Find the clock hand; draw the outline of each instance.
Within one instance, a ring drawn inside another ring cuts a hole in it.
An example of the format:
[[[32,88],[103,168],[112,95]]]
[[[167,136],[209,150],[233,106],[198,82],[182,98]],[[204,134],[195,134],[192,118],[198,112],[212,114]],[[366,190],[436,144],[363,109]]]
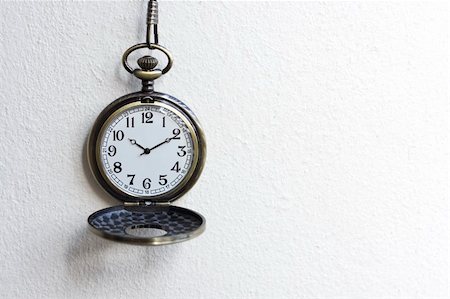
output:
[[[164,141],[149,149],[150,151],[157,148],[158,147],[166,143],[170,142],[170,140],[171,140],[175,137],[170,137],[172,138],[168,138],[164,140]]]
[[[147,148],[145,148],[136,142],[137,141],[133,139],[129,139],[132,145],[136,145],[140,148],[144,150],[144,154],[147,150]]]
[[[166,143],[168,143],[173,139],[177,137],[179,135],[175,135],[175,136],[168,138],[167,138],[162,142],[149,149],[145,149],[145,152],[142,154],[148,154],[153,150],[162,145]]]

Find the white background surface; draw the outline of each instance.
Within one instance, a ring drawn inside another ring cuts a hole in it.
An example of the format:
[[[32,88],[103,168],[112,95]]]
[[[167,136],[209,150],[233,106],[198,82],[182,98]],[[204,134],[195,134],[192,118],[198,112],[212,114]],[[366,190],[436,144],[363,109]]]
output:
[[[173,71],[156,83],[156,89],[184,99],[200,117],[209,141],[209,154],[206,168],[197,186],[176,204],[201,212],[207,219],[206,233],[191,241],[167,247],[136,247],[103,240],[87,231],[86,217],[96,210],[117,204],[100,190],[89,173],[82,149],[90,128],[99,112],[115,98],[138,89],[140,84],[120,66],[120,56],[127,47],[144,40],[144,2],[69,2],[1,3],[1,100],[0,189],[2,206],[0,210],[0,298],[90,298],[94,297],[193,298],[438,298],[448,297],[448,100],[448,27],[449,9],[445,4],[329,3],[282,3],[160,2],[160,42],[172,51],[176,59]]]

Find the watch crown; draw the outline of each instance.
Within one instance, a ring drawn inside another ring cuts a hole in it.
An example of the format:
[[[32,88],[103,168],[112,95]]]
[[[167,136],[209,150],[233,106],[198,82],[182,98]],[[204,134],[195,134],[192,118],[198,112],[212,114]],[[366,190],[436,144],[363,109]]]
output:
[[[137,63],[141,69],[146,71],[154,69],[157,65],[158,64],[158,60],[155,58],[151,56],[143,56],[137,60]]]

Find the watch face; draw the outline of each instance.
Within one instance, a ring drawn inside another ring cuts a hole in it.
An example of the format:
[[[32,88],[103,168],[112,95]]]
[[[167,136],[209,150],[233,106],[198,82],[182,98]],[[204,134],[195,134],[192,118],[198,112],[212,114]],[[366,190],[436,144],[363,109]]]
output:
[[[97,138],[97,164],[106,182],[119,193],[138,198],[145,198],[151,200],[155,198],[160,198],[183,187],[190,178],[198,160],[198,138],[192,125],[184,114],[172,106],[160,102],[148,103],[134,102],[120,108],[111,115],[102,126]]]

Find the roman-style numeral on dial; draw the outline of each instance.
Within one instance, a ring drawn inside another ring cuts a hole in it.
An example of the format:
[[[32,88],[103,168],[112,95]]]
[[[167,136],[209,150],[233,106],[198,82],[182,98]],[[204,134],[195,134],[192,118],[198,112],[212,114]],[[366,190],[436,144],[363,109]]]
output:
[[[181,132],[180,129],[176,128],[173,130],[174,137],[171,138],[174,139],[180,139],[180,136],[179,136]]]
[[[122,167],[120,166],[122,166],[121,162],[116,162],[113,164],[114,168],[114,172],[119,173],[122,171]]]
[[[111,157],[115,156],[115,155],[117,151],[115,146],[114,145],[110,145],[108,148],[108,155]]]
[[[183,149],[187,146],[179,146],[177,147],[181,150],[178,152],[177,151],[178,156],[183,157],[185,156],[187,152]]]
[[[153,123],[153,120],[150,120],[154,117],[153,116],[152,112],[148,112],[150,111],[146,112],[143,112],[142,115],[142,123]]]
[[[179,162],[177,161],[171,169],[172,171],[179,172],[180,171]]]
[[[150,189],[151,185],[151,180],[148,178],[147,178],[143,180],[143,185],[144,189]]]
[[[132,127],[134,128],[134,117],[127,117],[126,120],[126,124],[127,128]]]
[[[121,130],[115,131],[114,129],[113,134],[113,141],[119,141],[123,140],[124,136],[124,132]]]
[[[131,175],[132,174],[128,174],[127,177],[131,177],[131,179],[129,185],[134,185],[134,184],[133,181],[134,183],[135,174]]]
[[[165,177],[167,177],[167,175],[160,175],[159,182],[159,184],[163,186],[167,184],[168,181],[167,180]]]

